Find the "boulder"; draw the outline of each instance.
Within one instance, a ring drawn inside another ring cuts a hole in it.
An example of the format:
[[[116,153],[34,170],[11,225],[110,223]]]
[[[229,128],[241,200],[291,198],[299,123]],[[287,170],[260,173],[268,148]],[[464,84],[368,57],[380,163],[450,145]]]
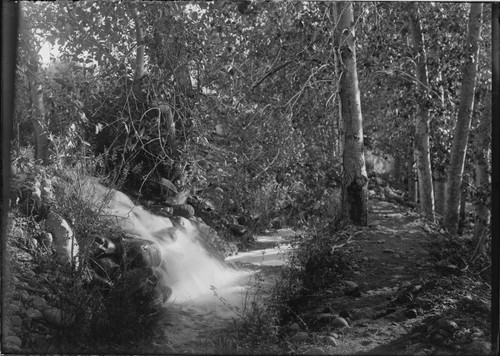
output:
[[[22,340],[18,337],[13,335],[9,336],[7,336],[4,340],[6,349],[13,350],[11,351],[15,351],[19,350],[22,344]]]
[[[351,296],[358,297],[361,295],[359,287],[355,282],[349,281],[344,281],[345,288],[344,289],[344,294],[348,296]]]
[[[244,226],[237,224],[230,224],[229,227],[229,229],[235,236],[240,237],[244,235],[247,231],[247,230]]]
[[[51,233],[53,237],[54,246],[57,254],[56,259],[57,262],[62,265],[70,265],[78,253],[78,244],[72,230],[67,221],[58,214],[52,211],[48,215],[45,223],[47,231]]]
[[[303,353],[305,355],[320,355],[325,354],[324,348],[316,346],[314,347],[313,347]]]
[[[45,309],[42,313],[45,320],[54,325],[57,326],[67,327],[73,325],[75,321],[75,317],[71,313],[63,311],[61,309],[53,307],[55,308],[49,308]]]
[[[464,352],[471,355],[485,356],[493,354],[491,348],[492,350],[491,344],[490,342],[482,340],[475,340],[464,348]]]
[[[8,308],[10,312],[14,314],[19,312],[20,308],[19,306],[13,303],[12,303],[10,304],[9,304]]]
[[[162,256],[161,251],[159,245],[154,242],[148,240],[138,239],[125,239],[121,242],[124,248],[126,258],[125,263],[128,269],[136,268],[141,267],[153,267],[151,268],[159,267],[162,261]]]
[[[195,214],[194,208],[190,205],[188,204],[181,204],[183,205],[174,206],[172,211],[172,215],[175,216],[180,216],[188,219],[194,216]]]
[[[446,331],[451,334],[453,334],[457,329],[458,331],[459,327],[456,322],[446,319],[441,319],[437,322],[437,326],[441,329]]]
[[[26,311],[26,315],[30,318],[33,319],[39,319],[43,316],[40,310],[32,308],[30,308]]]
[[[49,307],[46,300],[42,297],[37,296],[33,299],[32,304],[33,308],[40,310],[43,310],[48,308]]]
[[[165,302],[169,299],[172,293],[172,292],[171,288],[166,286],[160,285],[158,285],[152,292],[150,296],[149,297],[150,299],[148,308],[151,310],[155,311],[160,309]]]
[[[339,344],[338,340],[334,337],[330,336],[326,336],[325,339],[324,339],[327,344],[331,346],[338,346]]]
[[[10,320],[10,324],[14,327],[18,327],[22,326],[23,321],[21,317],[18,315],[13,315]]]
[[[172,294],[172,290],[170,287],[163,285],[159,285],[157,288],[161,295],[160,296],[162,303],[166,302],[170,297]]]
[[[302,332],[298,332],[292,337],[292,341],[298,343],[306,341],[309,339],[309,334],[306,332],[300,331]]]
[[[141,267],[129,271],[123,274],[118,280],[115,287],[107,298],[109,306],[118,311],[123,310],[127,313],[127,308],[133,308],[128,311],[132,311],[141,315],[145,315],[160,309],[165,301],[171,296],[172,292],[169,287],[160,284],[160,274],[154,269],[147,267]]]
[[[141,267],[134,269],[130,270],[123,274],[118,280],[116,285],[115,290],[121,294],[127,297],[143,297],[151,294],[158,284],[159,279],[157,275],[152,268],[146,267]]]
[[[405,316],[409,319],[416,318],[418,315],[418,311],[415,309],[407,309],[404,313]]]
[[[347,321],[344,318],[340,317],[336,317],[332,322],[332,326],[339,328],[348,327],[349,327],[349,325]]]

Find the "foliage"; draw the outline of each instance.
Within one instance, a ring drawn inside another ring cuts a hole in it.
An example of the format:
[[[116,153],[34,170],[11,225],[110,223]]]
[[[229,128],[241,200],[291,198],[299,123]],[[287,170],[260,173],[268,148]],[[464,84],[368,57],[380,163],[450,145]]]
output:
[[[109,294],[109,288],[104,288],[96,282],[93,266],[96,249],[96,241],[107,239],[115,240],[122,238],[122,233],[115,229],[104,212],[105,200],[98,205],[89,202],[84,196],[82,188],[89,174],[95,166],[87,166],[85,175],[82,171],[61,171],[56,164],[44,167],[35,165],[26,158],[19,157],[14,163],[19,176],[25,176],[24,180],[14,185],[13,200],[17,202],[15,210],[20,228],[25,236],[33,237],[28,239],[13,240],[17,245],[24,249],[28,249],[34,257],[38,270],[48,276],[44,281],[53,299],[51,304],[59,309],[73,322],[61,329],[59,342],[74,351],[79,347],[73,343],[75,339],[85,342],[92,340],[111,341],[129,340],[146,336],[148,331],[149,320],[137,306],[124,303],[120,304],[120,300]],[[70,225],[78,245],[78,253],[71,268],[62,268],[55,260],[53,247],[43,246],[43,237],[46,233],[43,223],[49,211],[60,214]],[[42,193],[40,198],[40,189],[47,194]],[[34,245],[33,240],[40,241]],[[48,185],[39,185],[43,182]]]
[[[284,219],[286,223],[299,225],[335,216],[335,200],[341,165],[339,116],[337,104],[338,74],[334,65],[335,51],[332,38],[335,26],[332,4],[327,2],[223,2],[122,4],[118,2],[89,1],[84,3],[25,3],[24,10],[31,37],[22,32],[18,72],[16,115],[14,121],[16,149],[31,144],[31,136],[26,54],[31,46],[37,51],[44,42],[59,46],[59,56],[51,60],[42,77],[53,157],[61,166],[74,164],[87,159],[97,159],[96,171],[115,184],[139,193],[142,198],[166,202],[175,194],[187,193],[200,200],[211,199],[209,191],[214,187],[220,188],[222,197],[214,202],[220,217],[259,216],[257,228],[266,228],[273,219]],[[408,40],[408,26],[401,4],[361,3],[353,5],[356,24],[357,55],[366,147],[399,156],[403,172],[409,172],[413,164],[414,119],[416,104],[422,100],[415,90],[414,65]],[[422,15],[430,81],[431,159],[436,179],[443,175],[447,166],[458,96],[467,12],[467,4],[430,3],[419,5]],[[481,43],[479,88],[485,92],[489,87],[489,24],[485,24]],[[136,79],[138,48],[144,48],[145,75]],[[135,34],[138,22],[144,33],[142,40]]]
[[[219,299],[222,303],[234,313],[233,326],[228,329],[215,331],[212,340],[215,354],[239,352],[238,353],[256,352],[260,351],[268,354],[270,345],[276,345],[279,341],[279,321],[276,307],[263,297],[263,277],[258,273],[252,276],[252,280],[249,287],[245,292],[242,302],[241,307],[231,304],[223,297],[218,294],[216,289],[212,288],[215,297]]]
[[[399,4],[393,6],[383,3],[374,3],[363,7],[364,12],[360,11],[358,65],[360,73],[360,88],[365,119],[365,130],[371,145],[386,152],[397,152],[403,156],[405,162],[411,162],[414,130],[413,119],[415,112],[415,103],[422,100],[412,88],[414,66],[406,39],[408,35],[407,24]],[[455,119],[458,109],[459,92],[464,49],[462,43],[466,35],[466,29],[462,24],[466,24],[468,13],[466,4],[429,3],[419,5],[425,33],[424,38],[427,52],[430,90],[430,107],[431,161],[436,177],[442,176],[448,163]],[[488,52],[489,44],[489,31],[485,28],[480,45],[480,59]],[[488,67],[485,63],[482,67],[486,78],[490,77]],[[487,85],[485,81],[480,86]]]
[[[289,257],[290,266],[298,271],[304,287],[309,290],[322,289],[331,287],[340,281],[341,276],[349,269],[349,263],[348,256],[341,252],[335,250],[336,243],[340,241],[343,236],[340,232],[335,231],[333,226],[329,226],[317,227],[305,235],[303,239],[298,244]]]
[[[491,280],[491,261],[488,257],[491,253],[484,255],[477,255],[473,249],[478,248],[472,244],[470,239],[464,238],[457,239],[444,232],[442,229],[436,228],[431,231],[434,239],[434,247],[431,254],[433,260],[437,262],[440,266],[449,270],[453,273],[460,275],[471,273],[481,278],[489,284]]]
[[[339,218],[311,226],[303,235],[298,236],[292,244],[292,249],[287,254],[288,263],[284,266],[273,290],[271,304],[275,306],[280,323],[285,324],[296,317],[297,306],[307,297],[338,286],[340,282],[351,269],[352,262],[350,256],[341,248],[353,233],[352,228],[342,226]]]

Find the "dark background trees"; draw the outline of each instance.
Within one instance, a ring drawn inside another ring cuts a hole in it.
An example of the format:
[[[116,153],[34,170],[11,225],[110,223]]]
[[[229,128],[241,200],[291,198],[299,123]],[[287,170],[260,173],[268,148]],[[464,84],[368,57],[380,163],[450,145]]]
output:
[[[93,173],[108,177],[109,181],[144,199],[176,205],[187,201],[217,212],[230,225],[237,217],[265,225],[274,220],[295,224],[333,218],[339,211],[345,131],[339,110],[342,70],[333,37],[339,23],[329,2],[268,3],[255,2],[157,3],[125,5],[113,2],[90,1],[75,3],[23,3],[25,25],[20,34],[20,53],[17,76],[17,104],[14,118],[13,159],[18,159],[25,148],[47,139],[47,163],[92,166]],[[467,33],[468,4],[435,3],[412,5],[377,3],[353,3],[356,60],[363,125],[364,150],[395,159],[390,185],[404,193],[429,217],[444,215],[444,195],[454,126],[458,112],[465,48],[461,45]],[[475,179],[463,186],[465,202],[476,204],[477,217],[489,210],[487,201],[489,162],[487,141],[477,139],[466,157],[464,172]],[[487,122],[490,69],[488,58],[489,24],[485,24],[478,42],[478,72],[472,131],[488,138]],[[428,122],[428,150],[419,156],[415,123],[423,114]],[[56,56],[44,63],[35,57],[42,45],[59,46]],[[408,14],[418,10],[422,42],[414,44],[415,29]],[[426,156],[426,174],[417,173],[422,164],[414,159]],[[435,192],[435,212],[432,208],[432,186]],[[427,82],[420,68],[426,64]]]

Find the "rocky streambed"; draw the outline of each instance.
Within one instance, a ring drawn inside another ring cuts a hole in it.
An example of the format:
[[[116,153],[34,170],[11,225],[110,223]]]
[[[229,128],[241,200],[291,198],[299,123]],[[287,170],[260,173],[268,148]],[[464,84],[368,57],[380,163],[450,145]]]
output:
[[[283,263],[293,230],[278,230],[256,238],[255,250],[243,251],[222,261],[213,243],[216,233],[196,219],[172,218],[151,214],[118,194],[112,213],[125,235],[118,247],[113,239],[96,247],[95,263],[103,269],[111,266],[111,270],[100,276],[96,269],[89,277],[89,282],[118,285],[123,282],[123,291],[137,293],[143,297],[145,291],[152,294],[147,300],[154,301],[155,319],[150,328],[136,331],[143,337],[136,341],[78,346],[78,339],[64,332],[86,317],[62,306],[88,302],[83,297],[70,269],[63,267],[73,259],[74,249],[64,222],[57,218],[50,237],[47,230],[47,221],[11,217],[8,229],[7,254],[11,263],[2,284],[6,291],[2,308],[3,338],[2,351],[23,353],[44,352],[58,353],[75,351],[117,353],[212,353],[217,350],[213,341],[214,331],[220,330],[220,336],[225,337],[230,327],[255,290],[257,272],[260,298],[266,298]],[[340,248],[353,267],[338,285],[314,291],[288,303],[295,315],[281,326],[281,353],[320,354],[388,353],[429,355],[438,352],[449,355],[462,354],[488,354],[489,285],[462,266],[463,260],[455,253],[466,241],[452,241],[416,214],[400,206],[382,201],[371,201],[370,206],[370,220],[368,228],[351,228],[341,233],[347,237]],[[55,260],[50,245],[56,234],[59,230],[69,243],[57,252],[68,257]],[[86,312],[99,312],[106,304],[89,305]],[[68,337],[62,347],[54,342],[59,334]],[[134,324],[137,320],[125,315],[117,321]],[[112,279],[112,268],[117,268],[111,262],[119,265],[118,279]],[[113,331],[112,326],[101,325],[101,330]],[[120,251],[121,260],[113,260],[116,251]],[[155,293],[163,287],[166,294]],[[128,262],[121,266],[124,256]],[[36,230],[39,234],[26,234]]]
[[[256,298],[262,300],[268,297],[281,268],[286,260],[286,253],[290,246],[290,239],[297,234],[292,229],[278,229],[255,237],[255,244],[251,250],[240,252],[236,255],[227,257],[224,264],[220,264],[213,271],[224,278],[210,278],[195,282],[204,285],[191,288],[197,292],[177,299],[173,298],[165,304],[158,318],[154,336],[152,342],[147,345],[141,345],[149,353],[171,353],[210,354],[216,352],[213,342],[214,330],[228,330],[238,318],[240,313],[245,307],[249,307],[252,299]],[[258,282],[258,289],[254,288]],[[214,285],[214,281],[219,283]]]
[[[4,301],[2,350],[6,352],[56,352],[82,350],[94,351],[86,345],[78,345],[78,339],[72,344],[70,329],[78,330],[78,324],[98,313],[108,314],[112,311],[115,324],[90,326],[104,333],[118,331],[121,325],[128,327],[140,318],[155,314],[159,324],[153,331],[161,334],[158,343],[170,350],[183,349],[200,335],[231,320],[233,314],[229,303],[237,303],[244,293],[255,270],[249,266],[276,264],[283,234],[257,241],[266,245],[259,252],[243,253],[231,261],[223,262],[226,247],[215,231],[198,219],[152,213],[140,206],[136,206],[124,193],[106,188],[90,179],[81,185],[86,202],[108,218],[98,231],[89,230],[87,238],[82,240],[73,221],[69,220],[53,209],[55,184],[49,180],[43,180],[40,189],[25,193],[24,209],[37,212],[32,216],[9,214],[7,249],[10,264],[3,285],[7,291]],[[90,290],[102,297],[97,302],[84,295]],[[83,251],[91,263],[82,265],[79,257]],[[87,217],[98,219],[96,212],[86,210]],[[66,338],[62,347],[58,335]],[[88,330],[84,333],[92,333],[96,330]]]

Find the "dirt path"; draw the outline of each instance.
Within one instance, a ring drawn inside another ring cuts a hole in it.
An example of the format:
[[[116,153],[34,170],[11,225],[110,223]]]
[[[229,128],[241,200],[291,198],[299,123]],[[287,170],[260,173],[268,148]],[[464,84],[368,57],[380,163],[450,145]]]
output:
[[[388,202],[375,200],[370,203],[368,228],[358,229],[344,248],[354,262],[355,269],[345,278],[352,287],[334,288],[309,299],[299,315],[307,326],[300,324],[301,331],[289,333],[292,343],[289,352],[303,354],[335,354],[458,355],[470,354],[483,355],[488,354],[488,285],[461,274],[456,266],[445,266],[440,270],[435,267],[440,265],[433,258],[431,251],[436,248],[435,238],[426,222],[414,213],[401,206]],[[340,315],[349,323],[349,327],[335,327],[332,318]],[[297,334],[304,331],[308,333],[306,339],[295,342]],[[351,281],[358,285],[359,292],[354,291]]]
[[[277,352],[281,354],[354,354],[440,355],[487,354],[488,324],[488,286],[459,273],[453,268],[438,270],[430,252],[436,245],[429,226],[419,216],[403,207],[388,202],[375,200],[370,202],[369,227],[355,229],[348,243],[341,248],[350,256],[354,268],[344,279],[347,283],[309,296],[301,304],[297,312],[299,323],[284,325],[285,340]],[[148,353],[214,353],[209,347],[211,334],[215,327],[230,325],[230,318],[220,319],[217,314],[181,306],[170,306],[156,329],[156,338],[147,347]],[[280,267],[263,258],[269,264],[262,267],[268,281],[279,275]],[[336,326],[332,320],[340,315],[349,323],[348,327]],[[349,283],[353,282],[359,287],[359,292],[347,293]],[[141,345],[138,350],[147,351]]]
[[[355,236],[349,246],[353,258],[359,261],[359,269],[353,273],[351,280],[359,285],[361,295],[357,297],[349,296],[338,296],[330,301],[329,306],[332,311],[343,311],[351,323],[350,328],[345,328],[340,331],[338,346],[325,351],[333,351],[337,354],[350,354],[362,352],[395,353],[408,352],[413,355],[412,350],[407,350],[405,343],[402,339],[410,328],[422,319],[423,315],[407,318],[411,312],[390,305],[390,301],[394,298],[401,286],[417,288],[423,284],[423,279],[419,284],[419,279],[429,275],[428,250],[430,240],[429,235],[423,229],[418,215],[410,213],[401,207],[384,201],[378,201],[370,206],[369,224],[368,228]]]

